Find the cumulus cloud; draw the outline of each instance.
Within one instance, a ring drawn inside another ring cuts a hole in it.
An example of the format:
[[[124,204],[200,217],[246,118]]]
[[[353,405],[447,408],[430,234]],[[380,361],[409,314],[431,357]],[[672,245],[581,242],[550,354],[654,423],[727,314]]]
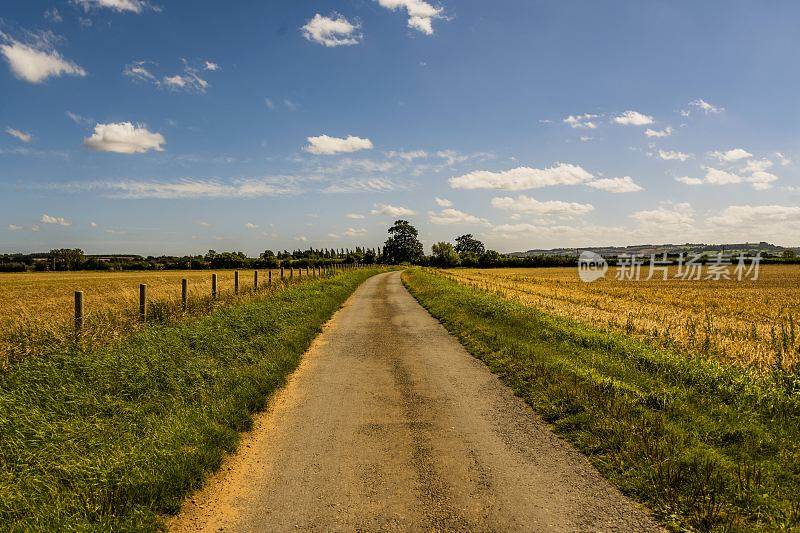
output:
[[[756,160],[754,159],[749,159],[744,166],[741,171],[748,173],[765,171],[769,169],[774,165],[773,162],[767,159]]]
[[[443,9],[434,6],[423,0],[378,0],[379,5],[390,10],[395,11],[399,9],[406,9],[408,16],[408,27],[416,30],[431,36],[434,32],[432,24],[433,19],[443,18]]]
[[[26,143],[30,143],[33,139],[32,135],[16,129],[9,127],[4,131],[9,135],[14,137],[21,141]]]
[[[441,207],[452,207],[453,205],[452,201],[449,200],[436,197],[435,200],[436,204]]]
[[[317,14],[300,29],[307,40],[329,47],[355,45],[361,42],[362,36],[359,31],[360,25],[349,22],[343,15],[334,14],[332,18]]]
[[[747,227],[774,224],[781,224],[789,222],[800,223],[800,207],[796,206],[766,205],[755,206],[749,205],[736,205],[728,207],[719,215],[709,219],[709,223],[717,225],[737,227]]]
[[[654,130],[649,128],[645,130],[645,135],[650,138],[662,138],[670,136],[673,132],[673,127],[668,126],[662,130]]]
[[[148,9],[156,11],[161,9],[144,0],[70,0],[73,4],[81,7],[87,12],[92,9],[106,8],[118,12],[127,12],[139,14]]]
[[[694,210],[690,204],[686,203],[678,203],[664,202],[658,208],[651,210],[645,210],[637,211],[631,214],[630,218],[645,226],[661,228],[669,231],[684,230],[691,229],[694,225],[695,221]]]
[[[438,225],[458,225],[462,224],[485,225],[490,223],[486,219],[475,216],[453,208],[446,208],[438,213],[430,211],[428,213],[430,223]]]
[[[775,156],[778,160],[781,165],[783,166],[787,166],[791,164],[792,163],[791,159],[790,159],[780,152],[775,152]]]
[[[51,77],[57,77],[69,75],[82,77],[86,76],[86,71],[77,64],[62,57],[53,44],[57,39],[53,34],[48,32],[30,35],[30,42],[26,43],[16,40],[0,32],[0,51],[8,63],[13,74],[19,79],[34,84],[39,84]]]
[[[326,135],[306,138],[309,144],[303,149],[307,152],[318,155],[332,155],[342,153],[350,153],[373,148],[373,143],[368,139],[349,135],[345,138],[339,138]]]
[[[613,121],[617,124],[622,125],[627,125],[640,126],[652,124],[654,120],[652,116],[645,115],[636,111],[628,110],[621,115],[614,117]]]
[[[23,229],[23,227],[15,224],[10,224],[6,227],[11,231],[19,231],[19,230]]]
[[[694,186],[703,184],[703,179],[695,178],[687,176],[683,176],[675,178],[675,180],[681,183],[688,185]]]
[[[598,117],[598,115],[590,114],[584,114],[580,115],[570,115],[562,121],[567,124],[572,128],[579,129],[596,129],[597,127],[596,123],[591,120]]]
[[[370,212],[371,215],[379,215],[396,217],[399,216],[411,216],[416,213],[412,210],[402,206],[395,206],[388,204],[380,203],[375,205],[375,209]]]
[[[344,232],[345,235],[349,237],[356,237],[365,235],[367,232],[367,230],[363,228],[356,228],[348,227]]]
[[[586,185],[590,187],[612,193],[626,193],[642,191],[643,189],[641,186],[634,182],[630,176],[623,176],[625,177],[599,179],[587,183]]]
[[[509,197],[496,197],[491,200],[491,205],[496,208],[519,213],[533,214],[547,216],[571,217],[584,215],[594,210],[594,206],[590,204],[583,204],[574,202],[554,201],[540,201],[525,195],[520,195],[515,198]]]
[[[166,142],[161,134],[148,131],[144,125],[135,125],[129,122],[122,123],[96,124],[93,135],[84,140],[84,145],[91,149],[98,151],[131,154],[143,153],[150,150],[163,151],[163,146]]]
[[[208,71],[216,71],[220,69],[219,65],[217,63],[207,60],[205,62],[204,69]]]
[[[450,178],[449,183],[452,188],[461,189],[495,189],[518,190],[532,189],[550,186],[563,185],[577,185],[593,180],[593,175],[577,165],[558,163],[554,166],[543,169],[520,167],[501,172],[477,171],[460,176]]]
[[[67,227],[72,225],[71,222],[62,217],[52,216],[47,214],[43,214],[40,219],[40,222],[44,224],[57,225],[63,226]]]
[[[766,190],[772,188],[772,184],[779,179],[778,176],[768,172],[762,171],[754,171],[746,180],[755,190]]]
[[[362,214],[356,213],[349,213],[345,215],[346,218],[351,219],[358,220],[363,219],[366,217]]]
[[[753,154],[741,148],[737,148],[729,150],[723,152],[719,151],[710,152],[709,155],[714,158],[718,159],[720,162],[727,163],[735,162],[744,159],[752,158]]]
[[[247,229],[257,229],[259,226],[253,223],[247,222],[249,223],[245,223],[244,226]]]
[[[684,153],[679,151],[659,150],[657,155],[663,160],[676,160],[684,162],[692,157],[692,154]]]
[[[706,173],[705,177],[702,179],[686,177],[676,178],[677,181],[689,185],[697,185],[706,184],[720,186],[748,183],[756,190],[766,190],[772,188],[774,182],[778,180],[778,176],[763,170],[754,170],[747,175],[743,175],[725,170],[708,167],[705,167]]]
[[[735,173],[713,168],[706,168],[706,174],[704,182],[713,185],[722,185],[737,184],[744,181],[743,177]]]

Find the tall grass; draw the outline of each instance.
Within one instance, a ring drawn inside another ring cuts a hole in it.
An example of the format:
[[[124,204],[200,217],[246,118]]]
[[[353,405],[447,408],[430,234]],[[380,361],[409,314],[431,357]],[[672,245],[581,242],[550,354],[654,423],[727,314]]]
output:
[[[160,515],[176,511],[185,495],[202,483],[203,476],[218,467],[224,454],[235,449],[240,431],[250,428],[251,413],[263,407],[268,397],[293,369],[320,327],[363,280],[377,271],[362,270],[285,288],[277,292],[250,297],[191,320],[151,325],[117,341],[96,348],[78,343],[63,343],[43,356],[22,358],[0,372],[0,530],[70,531],[75,530],[102,531],[121,530],[154,531],[162,527]]]
[[[654,347],[622,333],[607,332],[566,318],[552,316],[492,292],[465,285],[428,271],[416,269],[404,274],[405,283],[417,299],[459,339],[471,353],[482,360],[564,436],[582,450],[603,474],[629,495],[649,505],[669,528],[705,531],[764,531],[800,528],[800,381],[784,371],[758,376],[739,368]]]

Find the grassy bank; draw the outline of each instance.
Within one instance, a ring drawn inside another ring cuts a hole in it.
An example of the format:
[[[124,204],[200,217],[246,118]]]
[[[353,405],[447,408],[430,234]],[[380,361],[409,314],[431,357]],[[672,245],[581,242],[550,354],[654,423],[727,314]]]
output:
[[[580,448],[600,471],[627,494],[649,505],[662,522],[674,529],[754,531],[800,528],[800,397],[782,378],[766,376],[759,381],[735,368],[686,357],[645,345],[622,334],[603,332],[564,318],[556,318],[492,293],[461,285],[422,268],[404,272],[404,281],[414,296],[474,353],[551,424],[557,432]]]
[[[267,399],[293,369],[320,327],[363,280],[377,271],[362,270],[292,287],[217,310],[208,316],[181,323],[146,328],[121,341],[91,351],[70,346],[42,357],[25,358],[0,373],[0,530],[157,530],[160,526],[159,514],[176,511],[185,495],[200,483],[204,475],[218,466],[224,454],[235,449],[239,432],[251,426],[251,413],[263,407]]]

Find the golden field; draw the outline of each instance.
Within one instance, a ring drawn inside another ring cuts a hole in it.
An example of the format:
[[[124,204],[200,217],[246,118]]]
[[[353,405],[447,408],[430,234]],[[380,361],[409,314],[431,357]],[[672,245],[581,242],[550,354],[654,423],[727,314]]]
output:
[[[181,293],[181,278],[188,278],[190,314],[201,314],[209,311],[209,306],[226,304],[234,294],[234,270],[207,271],[188,271],[81,272],[33,273],[0,273],[0,292],[3,296],[4,305],[0,306],[0,358],[11,349],[15,350],[14,356],[18,357],[38,353],[44,343],[62,340],[71,330],[74,308],[74,291],[83,291],[87,330],[85,334],[86,339],[105,340],[122,336],[137,326],[139,285],[143,283],[148,285],[148,300],[152,314],[161,317],[179,312]],[[240,274],[240,286],[243,294],[253,287],[253,270],[242,270]],[[210,301],[212,273],[216,273],[220,299],[214,303]],[[268,270],[259,270],[259,283],[263,287],[267,284]],[[273,280],[278,281],[280,270],[273,270]]]
[[[660,278],[648,281],[617,281],[612,267],[604,279],[590,283],[581,282],[576,268],[505,269],[459,269],[442,271],[457,281],[493,291],[550,314],[569,318],[585,324],[629,334],[658,345],[671,347],[690,354],[763,370],[779,366],[788,370],[800,363],[799,325],[800,313],[800,265],[761,265],[759,280],[683,280],[671,278],[665,281]],[[645,267],[642,272],[643,280],[649,275]]]

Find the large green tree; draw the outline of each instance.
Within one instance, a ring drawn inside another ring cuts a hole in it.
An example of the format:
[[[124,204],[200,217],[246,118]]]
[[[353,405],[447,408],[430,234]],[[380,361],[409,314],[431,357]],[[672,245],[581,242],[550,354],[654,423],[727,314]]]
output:
[[[424,257],[423,245],[418,239],[418,232],[407,220],[398,220],[388,230],[390,237],[385,241],[383,252],[384,261],[391,264],[408,263],[419,263]]]
[[[437,242],[432,247],[433,261],[437,266],[448,267],[457,266],[459,263],[459,256],[456,252],[452,244],[445,242]]]
[[[477,257],[483,254],[485,250],[484,244],[480,241],[474,238],[472,234],[466,234],[456,238],[456,244],[455,249],[458,254],[462,256],[472,255]]]

